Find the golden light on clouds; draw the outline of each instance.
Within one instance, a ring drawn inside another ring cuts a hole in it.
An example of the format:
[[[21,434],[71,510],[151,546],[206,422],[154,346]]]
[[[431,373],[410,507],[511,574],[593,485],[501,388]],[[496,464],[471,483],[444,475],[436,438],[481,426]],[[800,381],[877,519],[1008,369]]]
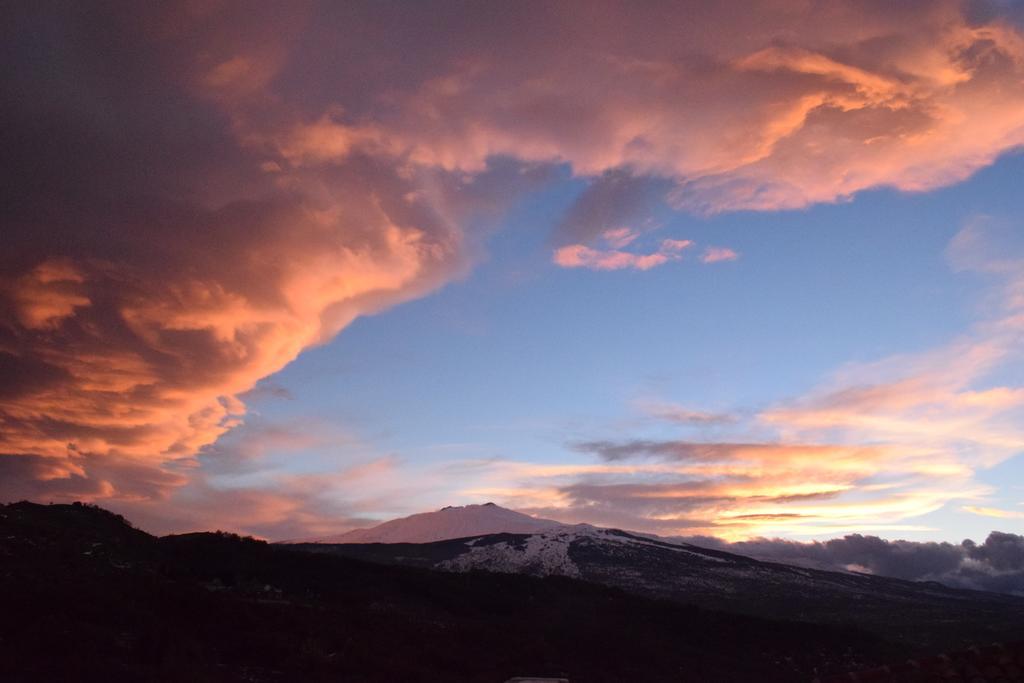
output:
[[[195,509],[224,515],[198,458],[247,419],[243,395],[309,350],[332,339],[354,320],[426,295],[465,274],[483,250],[479,216],[493,218],[546,173],[562,173],[584,187],[576,201],[585,219],[556,227],[548,257],[565,268],[647,271],[679,262],[725,263],[741,258],[736,248],[677,237],[646,241],[658,225],[644,218],[651,202],[696,215],[801,208],[883,186],[918,193],[958,182],[1024,143],[1024,36],[1008,16],[974,17],[958,2],[866,4],[839,1],[701,5],[553,5],[507,16],[487,4],[444,11],[445,36],[422,30],[421,22],[444,8],[359,8],[331,5],[192,3],[99,10],[87,22],[70,6],[23,7],[12,13],[12,32],[39,37],[38,51],[17,55],[5,75],[12,122],[4,207],[5,243],[0,262],[0,448],[4,497],[161,503],[183,495]],[[972,473],[1024,448],[1019,418],[1024,388],[982,385],[992,369],[1016,357],[1024,328],[1021,262],[973,256],[982,228],[968,226],[954,244],[954,265],[1003,277],[1000,308],[959,339],[933,351],[845,369],[807,396],[767,407],[746,420],[775,440],[704,445],[689,442],[590,444],[567,465],[489,464],[467,479],[463,491],[502,492],[512,505],[623,526],[677,532],[692,529],[731,535],[899,525],[953,500],[984,502]],[[310,501],[333,497],[298,475],[280,478],[275,488],[230,493],[263,523],[287,518],[309,527],[323,523]],[[683,406],[698,423],[704,411]]]
[[[604,461],[599,465],[545,466],[494,464],[489,476],[519,481],[517,489],[470,489],[504,493],[503,500],[545,516],[681,535],[713,535],[732,540],[774,535],[815,536],[852,532],[929,530],[914,520],[958,501],[965,512],[1004,520],[1020,518],[1021,512],[978,504],[991,494],[991,487],[978,482],[976,475],[1024,451],[1024,394],[1018,386],[991,384],[996,370],[1021,359],[1024,332],[1017,293],[1024,270],[1024,254],[998,241],[999,233],[987,218],[969,220],[948,250],[951,263],[995,278],[990,318],[979,321],[971,331],[945,345],[928,350],[845,367],[807,396],[768,407],[749,417],[725,416],[696,408],[655,403],[642,406],[653,418],[686,427],[714,424],[719,428],[767,428],[776,436],[773,441],[749,442],[625,439],[576,443],[576,450]]]

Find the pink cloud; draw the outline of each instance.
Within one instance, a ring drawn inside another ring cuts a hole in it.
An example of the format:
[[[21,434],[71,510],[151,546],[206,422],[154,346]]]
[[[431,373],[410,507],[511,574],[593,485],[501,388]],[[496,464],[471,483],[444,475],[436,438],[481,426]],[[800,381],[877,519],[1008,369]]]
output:
[[[705,249],[701,256],[701,261],[706,264],[728,261],[734,261],[739,258],[739,254],[735,251],[729,248],[712,246]]]
[[[918,192],[957,182],[1024,141],[1024,39],[1016,26],[998,17],[969,17],[959,1],[920,4],[756,2],[740,14],[728,7],[600,2],[585,14],[563,5],[496,16],[493,7],[377,6],[356,18],[329,3],[189,6],[145,5],[132,12],[107,11],[92,24],[51,3],[20,9],[12,30],[37,27],[38,49],[12,52],[2,91],[13,122],[44,121],[10,130],[5,185],[16,200],[0,207],[5,232],[0,292],[4,346],[0,351],[0,452],[12,476],[4,485],[43,498],[53,491],[104,501],[138,497],[160,502],[195,479],[195,455],[243,422],[246,407],[237,397],[308,349],[331,339],[356,318],[426,294],[465,271],[473,251],[467,215],[507,203],[513,184],[488,181],[492,160],[506,157],[524,179],[536,168],[561,166],[598,187],[575,215],[553,260],[562,267],[647,270],[680,259],[689,241],[665,240],[652,253],[626,251],[645,224],[639,216],[654,192],[678,208],[696,212],[797,207],[843,199],[877,185]],[[859,418],[836,397],[774,413],[789,428],[844,424]],[[940,385],[943,407],[961,406],[960,421],[1015,402],[1016,392],[968,391],[954,382]],[[895,383],[884,403],[913,402],[908,385]],[[379,46],[397,41],[405,59],[381,61]],[[109,30],[115,30],[130,64],[108,51]],[[304,482],[293,482],[296,495],[314,495]],[[991,429],[989,445],[1013,439]],[[425,22],[441,22],[446,31],[422,31]],[[977,363],[993,343],[972,349]],[[905,421],[874,423],[906,430]],[[282,516],[293,502],[271,505]],[[605,247],[587,246],[604,232]]]
[[[693,242],[689,240],[666,239],[661,242],[661,251],[665,253],[673,253],[677,254],[683,251],[683,250],[692,246]]]
[[[629,245],[640,235],[634,230],[627,227],[621,227],[608,230],[601,234],[602,239],[610,246],[616,249],[620,249]]]
[[[632,269],[645,271],[681,258],[682,251],[693,244],[688,240],[679,240],[667,239],[662,241],[658,250],[651,253],[634,253],[613,249],[600,250],[579,244],[568,245],[555,250],[553,260],[557,265],[567,268],[585,268],[595,270],[613,270]],[[621,243],[621,238],[613,236],[613,240],[618,239]],[[629,242],[636,237],[631,236]]]
[[[741,18],[728,8],[702,8],[698,22],[686,2],[638,13],[627,4],[604,2],[582,27],[573,12],[553,10],[540,19],[551,31],[523,31],[528,43],[515,45],[492,34],[404,92],[389,92],[386,109],[379,118],[341,114],[327,124],[318,111],[262,138],[293,159],[296,140],[312,140],[310,163],[344,159],[356,150],[402,157],[421,167],[473,173],[483,169],[489,156],[509,156],[530,162],[568,163],[577,175],[598,177],[613,171],[671,180],[669,199],[676,207],[707,213],[740,209],[781,209],[842,200],[870,187],[889,186],[908,191],[923,191],[959,181],[1024,142],[1024,93],[1013,87],[1024,73],[1024,39],[1016,25],[995,15],[980,24],[953,0],[903,6],[838,3],[809,7],[785,3],[753,3]],[[681,40],[690,47],[683,57],[675,48]]]

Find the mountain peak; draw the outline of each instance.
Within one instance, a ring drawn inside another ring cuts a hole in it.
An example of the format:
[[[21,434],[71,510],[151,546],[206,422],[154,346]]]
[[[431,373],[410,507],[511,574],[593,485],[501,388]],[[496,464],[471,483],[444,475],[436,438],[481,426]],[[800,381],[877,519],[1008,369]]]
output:
[[[483,504],[469,504],[461,506],[447,506],[434,512],[421,513],[389,521],[373,527],[355,530],[339,535],[315,539],[309,542],[330,543],[422,543],[498,533],[533,533],[565,525],[553,520],[537,518],[488,502]]]

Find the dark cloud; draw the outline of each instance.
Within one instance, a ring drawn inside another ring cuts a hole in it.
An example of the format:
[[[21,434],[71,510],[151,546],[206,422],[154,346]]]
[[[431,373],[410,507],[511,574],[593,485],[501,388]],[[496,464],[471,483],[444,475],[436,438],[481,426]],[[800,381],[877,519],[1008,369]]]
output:
[[[963,545],[971,559],[1000,571],[1017,572],[1024,571],[1024,537],[1014,534],[993,531],[982,545],[978,545],[970,541],[965,541]]]
[[[294,395],[291,390],[284,386],[271,381],[260,381],[254,388],[240,396],[243,400],[261,400],[265,399],[294,400]]]
[[[796,454],[822,452],[827,447],[812,445],[728,442],[660,441],[639,439],[624,441],[587,441],[570,444],[575,450],[596,455],[602,459],[611,462],[642,458],[655,458],[683,462],[716,462],[752,456],[763,457],[770,457],[774,454],[791,457]]]
[[[102,499],[124,502],[145,500],[158,502],[165,501],[170,491],[188,481],[185,473],[155,467],[135,459],[115,456],[98,456],[71,452],[66,457],[51,457],[21,454],[0,454],[0,501],[33,500],[47,502],[67,502]]]
[[[639,232],[651,226],[651,214],[673,184],[665,179],[635,176],[626,170],[613,170],[603,174],[591,182],[570,208],[557,227],[552,238],[556,245],[580,243],[586,244],[596,239],[608,230],[626,228]]]
[[[49,364],[39,358],[23,357],[10,353],[0,351],[0,376],[4,377],[4,381],[0,386],[0,399],[16,399],[61,383],[70,381],[71,377],[67,371],[61,367]]]
[[[803,543],[780,539],[759,539],[730,543],[708,536],[688,537],[681,539],[696,545],[716,548],[761,559],[839,571],[858,571],[916,581],[936,581],[953,587],[1011,593],[1024,595],[1024,535],[992,531],[982,544],[967,539],[960,544],[941,542],[890,541],[878,537],[856,534],[821,542]]]
[[[639,440],[618,442],[608,441],[595,441],[579,442],[571,445],[575,450],[596,455],[606,461],[612,462],[644,457],[654,457],[677,460],[694,461],[718,459],[736,452],[731,444],[706,444],[690,442]]]

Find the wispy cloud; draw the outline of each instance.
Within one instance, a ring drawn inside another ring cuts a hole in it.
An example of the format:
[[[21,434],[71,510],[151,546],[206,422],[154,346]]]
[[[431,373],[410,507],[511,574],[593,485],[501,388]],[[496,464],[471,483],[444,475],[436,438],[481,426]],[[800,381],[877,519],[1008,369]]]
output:
[[[603,240],[613,249],[621,249],[629,245],[639,237],[639,233],[631,228],[625,227],[621,227],[604,231],[602,235]]]
[[[734,261],[739,258],[739,254],[732,249],[724,247],[708,247],[703,252],[701,256],[701,261],[707,264],[728,261]]]
[[[664,403],[646,401],[640,404],[641,409],[646,413],[657,418],[668,420],[682,424],[697,425],[720,425],[734,423],[740,419],[740,415],[736,414],[695,410],[682,406]]]
[[[1024,595],[1024,536],[1008,533],[992,532],[981,544],[967,539],[961,543],[890,541],[874,536],[855,534],[822,542],[801,543],[789,540],[760,538],[734,543],[725,543],[713,537],[689,537],[685,539],[695,544],[729,551],[766,560],[830,570],[862,572],[918,581],[938,581],[954,587],[1012,593]]]
[[[671,180],[638,176],[627,169],[613,169],[605,172],[593,179],[560,220],[552,235],[552,242],[560,247],[569,244],[589,244],[602,235],[614,249],[626,246],[631,240],[623,242],[608,239],[609,235],[626,234],[634,237],[655,226],[650,216],[653,207],[664,203],[664,197],[672,185]]]
[[[684,250],[691,246],[692,241],[667,239],[662,241],[658,249],[649,253],[640,253],[628,252],[617,249],[595,249],[581,244],[571,245],[559,248],[554,253],[553,262],[564,268],[585,268],[595,270],[613,270],[632,269],[645,271],[670,262],[680,260]],[[606,232],[605,238],[610,245],[619,244],[623,246],[630,243],[635,236],[630,232],[628,241],[623,242],[623,236],[614,233],[609,239]]]
[[[962,506],[963,510],[972,514],[1001,519],[1024,519],[1024,512],[981,506],[970,506]]]
[[[641,406],[651,416],[691,430],[714,429],[715,438],[623,438],[583,440],[569,446],[606,464],[605,468],[537,471],[535,477],[524,477],[520,492],[509,491],[508,499],[547,515],[667,533],[691,530],[734,539],[764,534],[807,535],[922,528],[913,520],[955,502],[965,512],[1005,519],[1018,518],[1019,513],[985,505],[993,489],[977,480],[977,473],[1024,452],[1024,387],[997,381],[999,368],[1021,361],[1024,344],[1024,301],[1018,295],[1024,270],[1024,250],[1000,238],[999,223],[987,218],[969,220],[947,251],[955,267],[993,278],[997,284],[985,309],[992,314],[949,343],[929,350],[846,366],[805,396],[778,402],[750,414],[727,415],[656,403]]]

